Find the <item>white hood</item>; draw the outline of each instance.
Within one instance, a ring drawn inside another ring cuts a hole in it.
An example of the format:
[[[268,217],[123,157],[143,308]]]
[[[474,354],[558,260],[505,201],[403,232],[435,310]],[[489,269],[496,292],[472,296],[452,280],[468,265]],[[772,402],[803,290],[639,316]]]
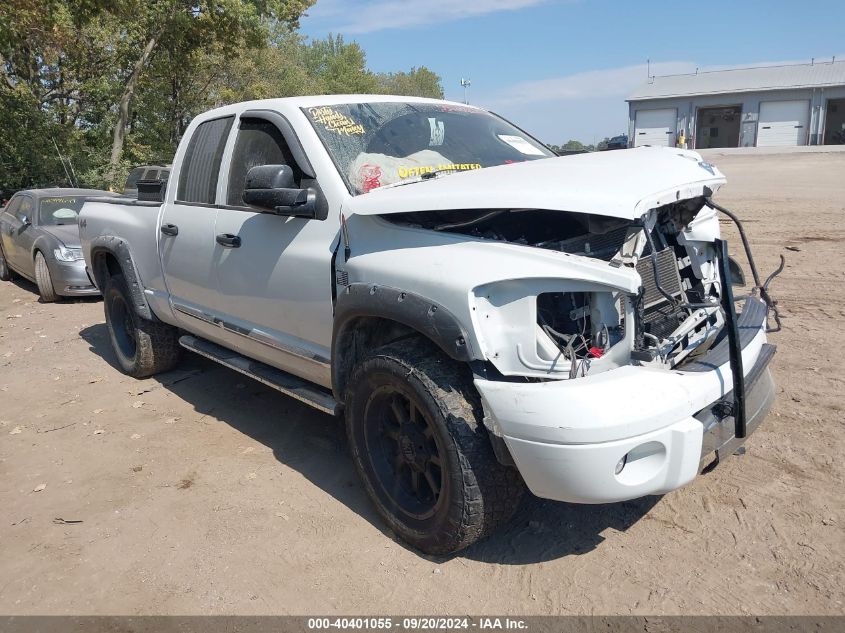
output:
[[[634,220],[642,216],[650,209],[675,201],[704,195],[706,187],[714,193],[725,181],[724,175],[694,152],[670,148],[642,147],[633,149],[601,152],[545,159],[439,176],[430,180],[401,186],[376,189],[348,200],[344,205],[345,215],[376,215],[425,211],[468,209],[541,209],[588,213]]]

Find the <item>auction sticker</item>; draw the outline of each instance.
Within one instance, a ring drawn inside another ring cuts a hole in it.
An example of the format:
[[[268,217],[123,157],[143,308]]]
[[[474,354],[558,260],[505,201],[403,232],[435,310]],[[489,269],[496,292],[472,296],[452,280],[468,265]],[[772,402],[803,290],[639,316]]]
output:
[[[527,140],[522,137],[514,135],[505,135],[499,134],[498,138],[512,147],[524,155],[529,155],[546,156],[541,150],[530,144]]]

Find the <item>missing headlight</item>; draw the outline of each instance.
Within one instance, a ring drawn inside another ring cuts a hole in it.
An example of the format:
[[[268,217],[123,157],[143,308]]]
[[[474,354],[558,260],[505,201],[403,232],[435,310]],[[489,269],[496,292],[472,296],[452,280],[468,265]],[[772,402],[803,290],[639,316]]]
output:
[[[571,361],[602,357],[607,350],[624,337],[624,318],[618,304],[619,300],[610,293],[558,292],[540,294],[537,298],[537,314],[538,324],[542,330],[555,344],[563,355]]]

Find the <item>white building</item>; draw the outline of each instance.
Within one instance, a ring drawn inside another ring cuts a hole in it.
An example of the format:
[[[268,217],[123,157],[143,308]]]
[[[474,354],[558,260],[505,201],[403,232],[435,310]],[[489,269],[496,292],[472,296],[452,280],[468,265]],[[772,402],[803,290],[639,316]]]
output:
[[[737,147],[834,144],[845,144],[845,61],[831,61],[792,65],[744,68],[679,75],[651,77],[629,97],[629,137],[631,146],[648,145],[675,145],[679,134],[683,131],[689,148]]]

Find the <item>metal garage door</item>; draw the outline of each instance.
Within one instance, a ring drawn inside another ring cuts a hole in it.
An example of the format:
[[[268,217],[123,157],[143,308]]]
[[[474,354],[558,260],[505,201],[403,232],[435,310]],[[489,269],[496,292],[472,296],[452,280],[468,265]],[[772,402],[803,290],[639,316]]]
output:
[[[677,110],[673,109],[667,109],[637,110],[635,117],[635,125],[634,146],[648,145],[661,146],[674,146],[677,121]]]
[[[806,145],[809,121],[809,101],[803,100],[792,100],[788,101],[769,101],[761,102],[758,127],[757,147],[775,146],[787,146]]]

